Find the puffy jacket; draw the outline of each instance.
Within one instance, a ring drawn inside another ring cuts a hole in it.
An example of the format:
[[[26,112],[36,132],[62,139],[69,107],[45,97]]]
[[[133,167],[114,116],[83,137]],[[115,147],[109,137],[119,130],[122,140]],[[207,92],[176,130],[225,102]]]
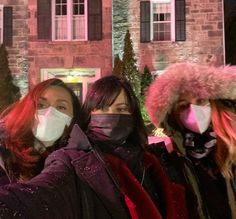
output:
[[[195,167],[189,158],[187,157],[183,142],[183,134],[173,121],[171,115],[174,105],[178,101],[181,94],[186,93],[199,98],[213,100],[227,100],[234,108],[236,104],[236,68],[232,66],[224,66],[218,67],[188,63],[177,63],[168,67],[164,73],[156,78],[148,89],[146,96],[146,105],[147,111],[152,122],[157,127],[164,128],[165,132],[171,137],[175,150],[176,166],[182,174],[183,178],[183,185],[185,185],[189,194],[189,204],[192,208],[191,212],[193,213],[191,218],[202,219],[206,218],[208,219],[213,218],[209,213],[205,200],[205,195],[202,189],[203,185],[208,183],[199,180],[199,176],[196,171]],[[230,182],[234,191],[234,195],[236,196],[236,174]],[[227,191],[225,191],[225,196],[227,196]],[[211,199],[215,199],[214,194]],[[215,206],[217,209],[219,206]]]

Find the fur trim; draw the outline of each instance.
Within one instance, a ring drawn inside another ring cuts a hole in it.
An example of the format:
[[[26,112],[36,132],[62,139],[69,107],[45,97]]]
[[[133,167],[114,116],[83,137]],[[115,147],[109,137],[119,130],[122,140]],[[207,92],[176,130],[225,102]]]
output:
[[[181,93],[187,93],[200,98],[209,99],[229,99],[236,100],[236,68],[232,66],[218,67],[209,66],[190,63],[177,63],[179,64],[174,64],[168,67],[164,73],[156,78],[150,86],[146,94],[146,106],[151,122],[158,127],[166,118],[167,114],[171,112],[174,105],[178,100]]]

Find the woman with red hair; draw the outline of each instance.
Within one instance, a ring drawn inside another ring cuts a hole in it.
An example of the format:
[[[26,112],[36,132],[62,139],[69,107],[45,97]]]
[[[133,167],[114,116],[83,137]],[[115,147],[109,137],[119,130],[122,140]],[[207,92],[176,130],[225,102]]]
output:
[[[76,123],[80,112],[80,104],[74,92],[62,81],[58,79],[50,79],[40,83],[30,90],[26,96],[3,112],[0,117],[1,121],[0,126],[1,131],[0,134],[0,185],[7,184],[13,182],[23,182],[27,181],[39,173],[43,167],[44,161],[48,154],[66,144],[68,135],[73,124]]]

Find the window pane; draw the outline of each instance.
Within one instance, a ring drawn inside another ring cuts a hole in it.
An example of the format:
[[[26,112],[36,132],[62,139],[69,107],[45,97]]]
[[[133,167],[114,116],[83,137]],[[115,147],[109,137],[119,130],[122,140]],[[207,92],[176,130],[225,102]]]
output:
[[[79,8],[79,13],[80,15],[84,15],[84,5],[81,4]]]
[[[164,39],[167,40],[171,40],[171,24],[170,23],[166,23],[164,27],[165,35]]]
[[[67,39],[67,17],[65,16],[58,16],[57,18],[56,16],[55,25],[55,36],[56,40],[63,40]]]
[[[73,15],[73,39],[85,39],[85,29],[86,31],[85,22],[85,12],[84,7],[85,9],[84,1],[79,0],[79,1],[74,2],[73,6],[77,8],[76,14],[75,12]]]
[[[56,15],[60,15],[61,13],[60,14],[61,9],[60,5],[56,5]]]
[[[156,41],[158,40],[158,36],[157,32],[154,32],[153,35],[153,40]]]
[[[166,21],[170,21],[171,19],[171,14],[170,13],[166,13]]]
[[[159,21],[164,21],[165,20],[164,17],[165,14],[164,13],[160,13],[160,17]]]
[[[78,5],[74,5],[73,8],[73,15],[78,15]]]
[[[159,41],[163,41],[165,39],[164,36],[164,32],[159,32],[158,39]]]
[[[158,34],[158,25],[156,22],[153,26],[153,39],[156,40],[157,40]]]
[[[153,17],[153,21],[158,21],[158,14],[154,14]]]
[[[65,3],[66,5],[67,1],[68,0],[56,0],[56,4],[60,4]]]
[[[171,28],[171,23],[165,23],[165,31],[166,31],[170,32]]]
[[[73,16],[73,39],[81,39],[81,40],[85,39],[85,29],[86,31],[85,24],[85,18],[84,16],[76,15],[78,16]]]
[[[157,26],[159,26],[158,30],[159,28],[159,32],[163,32],[164,30],[164,23],[161,23]]]
[[[74,1],[73,8],[73,14],[75,15],[79,15],[77,14],[81,15],[84,15],[84,3],[75,3]]]
[[[162,41],[171,39],[171,4],[169,3],[153,3],[153,13],[152,11],[153,17],[153,40]]]
[[[55,3],[55,11],[54,24],[55,30],[53,31],[55,39],[56,40],[65,40],[69,39],[76,40],[83,40],[85,39],[87,35],[85,31],[87,31],[86,25],[85,8],[85,1],[83,0],[56,0]],[[68,8],[69,7],[71,7],[72,15],[71,17],[70,14],[67,14]],[[72,25],[72,28],[68,28],[69,26],[67,25]]]
[[[56,15],[66,15],[67,13],[67,5],[65,4],[59,3],[61,4],[56,4],[55,8],[56,6]]]
[[[62,7],[62,15],[66,15],[67,13],[67,7],[68,6],[64,5]]]

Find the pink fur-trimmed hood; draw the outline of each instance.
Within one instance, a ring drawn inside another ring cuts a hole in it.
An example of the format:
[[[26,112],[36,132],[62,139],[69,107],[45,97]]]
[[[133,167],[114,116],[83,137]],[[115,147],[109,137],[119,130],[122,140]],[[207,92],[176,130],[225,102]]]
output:
[[[236,100],[236,67],[231,66],[219,67],[215,67],[211,66],[201,65],[190,63],[177,63],[179,64],[174,64],[168,67],[164,73],[156,78],[150,86],[146,94],[146,106],[151,122],[157,127],[161,127],[162,123],[166,120],[167,114],[171,112],[174,105],[178,100],[181,93],[187,93],[191,94],[200,98],[211,99],[227,99]]]

